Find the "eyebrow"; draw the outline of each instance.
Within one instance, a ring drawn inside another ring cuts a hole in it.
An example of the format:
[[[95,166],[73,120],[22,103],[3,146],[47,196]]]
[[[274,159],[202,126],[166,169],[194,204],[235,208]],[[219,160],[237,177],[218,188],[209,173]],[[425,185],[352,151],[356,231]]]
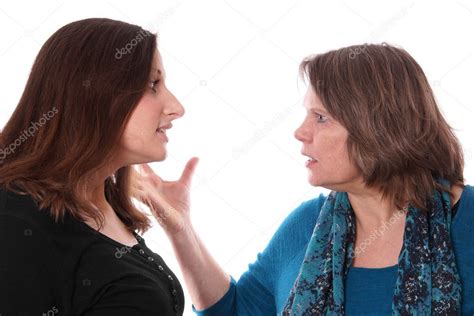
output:
[[[309,106],[308,109],[311,110],[322,113],[323,114],[329,115],[329,113],[325,110],[321,108],[317,107],[313,107]],[[306,105],[303,104],[303,107],[307,108]]]
[[[320,112],[324,114],[329,114],[328,112],[321,108],[314,107],[310,109],[317,111],[318,112]]]

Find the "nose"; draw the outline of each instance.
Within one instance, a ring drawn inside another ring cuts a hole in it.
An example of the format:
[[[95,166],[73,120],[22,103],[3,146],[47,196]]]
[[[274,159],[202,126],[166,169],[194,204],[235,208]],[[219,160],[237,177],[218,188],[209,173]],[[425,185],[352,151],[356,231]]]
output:
[[[170,92],[170,99],[168,105],[166,109],[166,114],[172,116],[173,116],[173,120],[181,117],[185,114],[185,110],[183,106],[175,96]]]
[[[308,143],[311,142],[311,132],[308,127],[308,125],[305,119],[301,125],[296,129],[294,133],[294,137],[298,140],[304,143]]]

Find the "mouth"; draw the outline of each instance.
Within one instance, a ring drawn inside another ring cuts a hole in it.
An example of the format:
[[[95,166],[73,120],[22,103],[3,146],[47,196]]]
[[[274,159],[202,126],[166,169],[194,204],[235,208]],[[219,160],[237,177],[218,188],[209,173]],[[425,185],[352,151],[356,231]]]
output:
[[[166,133],[166,130],[172,128],[173,125],[171,123],[169,124],[159,126],[156,130],[157,132],[161,132]]]
[[[308,157],[308,159],[305,163],[305,166],[308,167],[318,162],[319,161],[315,158],[304,153],[302,153],[302,155]]]
[[[302,152],[302,155],[307,157],[310,159],[308,160],[317,161],[315,162],[319,161],[315,158],[309,155]]]
[[[172,124],[166,124],[168,125],[161,126],[156,129],[156,133],[160,134],[164,136],[167,141],[168,139],[166,135],[167,130],[171,128],[172,128]]]
[[[160,128],[156,129],[157,134],[158,133],[161,133],[166,135],[166,129]]]

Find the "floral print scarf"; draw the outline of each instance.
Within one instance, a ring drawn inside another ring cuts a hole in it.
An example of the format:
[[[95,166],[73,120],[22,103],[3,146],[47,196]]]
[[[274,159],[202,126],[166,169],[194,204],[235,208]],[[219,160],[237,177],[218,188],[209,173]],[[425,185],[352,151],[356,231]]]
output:
[[[450,232],[452,218],[451,209],[451,201],[449,193],[435,190],[428,214],[410,205],[407,209],[403,246],[398,261],[398,274],[392,304],[392,315],[459,315],[461,310],[461,281],[457,270]],[[344,315],[344,279],[354,256],[355,230],[355,216],[346,193],[332,191],[323,205],[311,238],[298,276],[291,291],[282,315]]]

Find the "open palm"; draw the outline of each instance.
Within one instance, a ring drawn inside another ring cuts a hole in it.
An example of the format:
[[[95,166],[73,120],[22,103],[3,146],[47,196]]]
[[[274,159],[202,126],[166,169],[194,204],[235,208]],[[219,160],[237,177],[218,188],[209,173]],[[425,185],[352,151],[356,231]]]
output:
[[[135,172],[132,181],[132,195],[140,201],[149,207],[153,215],[169,235],[173,235],[182,231],[190,224],[190,191],[192,178],[197,164],[199,160],[197,157],[193,157],[187,163],[179,180],[175,181],[166,181],[156,174],[148,164],[141,164],[139,167],[139,173]]]

